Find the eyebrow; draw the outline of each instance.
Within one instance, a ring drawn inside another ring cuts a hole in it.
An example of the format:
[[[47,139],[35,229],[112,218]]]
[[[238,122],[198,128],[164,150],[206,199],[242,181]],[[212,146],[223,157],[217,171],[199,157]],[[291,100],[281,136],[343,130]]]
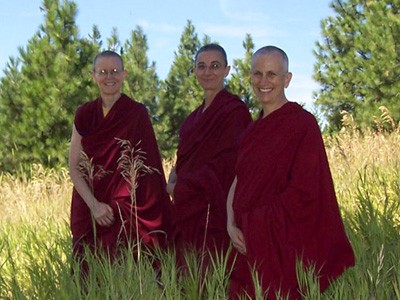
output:
[[[211,61],[211,64],[215,64],[216,63],[221,64],[223,63],[217,60],[213,60],[215,61]],[[196,65],[201,64],[207,64],[205,62],[201,61],[196,63],[198,64]]]

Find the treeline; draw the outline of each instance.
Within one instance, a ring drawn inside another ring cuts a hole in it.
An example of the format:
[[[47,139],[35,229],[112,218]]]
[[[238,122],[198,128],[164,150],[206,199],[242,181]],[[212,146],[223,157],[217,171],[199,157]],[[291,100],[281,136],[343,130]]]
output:
[[[72,1],[43,0],[42,8],[45,14],[43,23],[24,48],[19,47],[19,57],[10,58],[0,82],[0,171],[12,171],[16,168],[36,162],[50,167],[65,166],[67,162],[69,143],[74,113],[77,106],[98,96],[98,88],[93,82],[90,74],[94,57],[100,50],[111,49],[122,55],[128,74],[123,88],[123,92],[146,105],[153,122],[162,155],[166,158],[174,155],[177,144],[177,133],[183,119],[201,102],[202,94],[192,72],[195,53],[202,44],[211,42],[210,37],[204,36],[201,41],[192,22],[188,20],[180,39],[171,68],[165,80],[160,80],[156,72],[155,62],[151,62],[147,56],[148,46],[146,35],[139,26],[132,30],[129,39],[123,42],[119,40],[116,27],[107,41],[107,45],[103,45],[102,38],[97,26],[93,26],[92,33],[87,37],[80,37],[76,22],[77,4]],[[254,45],[251,36],[247,35],[243,43],[245,57],[234,61],[233,67],[234,71],[228,82],[229,88],[243,97],[250,107],[255,107],[248,78],[249,62]]]
[[[90,76],[94,56],[101,50],[110,49],[117,51],[123,56],[128,75],[122,91],[146,105],[151,116],[161,152],[164,158],[173,157],[176,148],[178,130],[183,119],[201,102],[202,94],[192,72],[194,55],[201,45],[214,41],[208,36],[199,37],[192,22],[188,20],[181,35],[172,64],[165,80],[161,80],[156,73],[156,64],[147,57],[148,45],[146,35],[139,26],[132,30],[128,40],[120,42],[116,27],[105,45],[96,24],[87,37],[80,37],[76,23],[77,5],[74,1],[43,0],[44,21],[25,47],[20,47],[18,57],[11,57],[3,71],[4,75],[0,80],[0,171],[13,171],[21,166],[39,163],[49,167],[66,166],[73,116],[77,106],[98,96],[98,91]],[[316,59],[314,78],[321,84],[321,89],[315,92],[315,112],[327,121],[327,131],[336,132],[341,129],[343,112],[351,113],[359,126],[375,127],[376,121],[375,116],[383,106],[390,115],[390,119],[397,124],[400,119],[400,0],[370,1],[355,0],[337,1],[331,3],[334,14],[321,22],[323,40],[316,43]],[[257,114],[256,102],[252,93],[249,74],[251,56],[254,50],[254,44],[250,33],[243,40],[243,57],[234,59],[230,76],[227,83],[229,89],[242,97],[253,113]]]

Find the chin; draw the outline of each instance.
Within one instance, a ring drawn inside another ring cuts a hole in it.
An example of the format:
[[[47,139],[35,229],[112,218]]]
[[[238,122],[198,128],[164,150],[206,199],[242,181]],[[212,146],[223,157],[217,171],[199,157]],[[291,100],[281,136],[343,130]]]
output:
[[[259,95],[258,98],[261,103],[269,103],[271,101],[269,96],[265,95]]]

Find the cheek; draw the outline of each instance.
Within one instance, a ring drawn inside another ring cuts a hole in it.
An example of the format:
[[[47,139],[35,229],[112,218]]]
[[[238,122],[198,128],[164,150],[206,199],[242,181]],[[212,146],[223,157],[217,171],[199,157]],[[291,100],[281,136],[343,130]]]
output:
[[[254,87],[258,86],[260,81],[256,78],[252,77],[251,80],[251,85]]]

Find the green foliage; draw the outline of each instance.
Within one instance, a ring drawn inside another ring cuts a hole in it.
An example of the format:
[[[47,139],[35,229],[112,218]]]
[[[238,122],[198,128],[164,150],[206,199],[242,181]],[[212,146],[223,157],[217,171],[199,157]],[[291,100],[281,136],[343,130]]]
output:
[[[19,48],[20,57],[17,61],[12,58],[6,71],[12,77],[2,80],[0,96],[0,139],[2,146],[0,150],[0,168],[4,170],[11,170],[19,164],[38,162],[51,166],[66,163],[68,143],[72,125],[72,116],[75,109],[83,100],[91,95],[91,80],[87,73],[93,54],[97,47],[89,41],[78,38],[75,17],[77,9],[75,3],[67,1],[60,5],[58,1],[45,0],[42,5],[46,13],[44,22],[25,48]],[[20,61],[21,67],[17,68]]]
[[[97,26],[93,25],[92,33],[86,38],[80,38],[75,21],[78,6],[72,0],[60,1],[43,0],[41,7],[44,15],[44,21],[25,47],[19,49],[19,56],[10,58],[4,71],[4,77],[0,79],[0,169],[4,171],[17,171],[21,166],[29,170],[29,165],[37,163],[50,167],[66,166],[72,125],[75,111],[79,105],[98,96],[98,89],[90,75],[93,68],[93,58],[103,47],[100,33]],[[201,45],[212,42],[206,34],[200,42],[192,22],[188,20],[183,32],[169,72],[165,80],[160,80],[156,73],[156,65],[147,58],[147,39],[142,29],[138,25],[131,33],[130,39],[122,43],[118,36],[117,28],[113,28],[110,37],[106,39],[107,48],[118,52],[122,55],[128,75],[122,91],[146,105],[150,114],[162,155],[173,159],[177,147],[179,128],[188,114],[201,104],[203,95],[193,73],[194,56]],[[234,59],[232,77],[227,83],[230,90],[240,95],[253,111],[256,112],[254,98],[250,89],[249,66],[254,45],[251,36],[247,35],[243,45],[246,51],[244,59]]]
[[[202,93],[200,88],[193,73],[194,59],[196,53],[200,45],[199,39],[192,23],[188,20],[185,28],[181,36],[177,52],[175,52],[175,57],[169,73],[166,79],[161,86],[159,105],[159,110],[157,114],[157,123],[154,124],[156,133],[158,137],[163,137],[159,142],[160,149],[164,157],[173,157],[178,143],[178,135],[179,129],[183,121],[191,111],[195,109],[201,102]]]
[[[146,105],[150,115],[153,119],[153,123],[157,120],[155,119],[158,102],[157,95],[160,83],[157,75],[155,61],[150,64],[146,54],[148,49],[147,40],[146,36],[145,36],[141,27],[137,26],[135,30],[131,32],[131,39],[125,43],[122,56],[124,60],[125,68],[128,72],[125,82],[124,91],[130,96]]]
[[[322,86],[321,90],[316,93],[317,98],[316,103],[325,114],[330,127],[335,131],[341,128],[341,111],[347,111],[353,115],[356,122],[362,126],[374,126],[372,115],[380,106],[386,106],[393,114],[393,118],[397,123],[400,119],[400,83],[398,79],[400,75],[400,20],[399,16],[400,6],[400,0],[370,0],[366,1],[358,0],[335,0],[330,5],[336,14],[322,21],[321,26],[324,38],[323,42],[318,42],[315,54],[318,60],[314,68],[314,77]]]
[[[252,38],[250,34],[246,34],[245,40],[243,42],[243,46],[245,50],[245,54],[244,58],[238,59],[233,59],[233,67],[232,65],[234,71],[227,83],[227,89],[233,93],[239,96],[245,102],[249,109],[253,117],[256,118],[260,111],[260,108],[258,104],[255,96],[251,87],[251,78],[250,74],[251,70],[251,60],[254,50],[254,44]]]
[[[44,0],[41,7],[45,17],[38,31],[28,42],[27,47],[19,49],[19,57],[15,58],[11,57],[4,71],[4,76],[0,81],[0,165],[0,169],[7,171],[15,171],[22,165],[28,166],[33,163],[38,163],[52,167],[59,165],[66,166],[70,135],[75,110],[80,104],[97,97],[98,91],[90,76],[94,57],[102,47],[101,36],[96,24],[88,38],[79,38],[75,21],[77,6],[73,1],[56,1]],[[173,157],[177,146],[179,129],[183,121],[191,111],[201,104],[202,93],[192,72],[194,56],[200,45],[212,42],[210,37],[205,35],[201,44],[192,24],[189,20],[184,30],[170,71],[165,81],[160,81],[156,73],[156,64],[148,60],[146,52],[148,51],[147,39],[140,26],[132,31],[130,39],[122,44],[118,36],[117,28],[113,28],[111,35],[107,40],[107,49],[121,52],[128,74],[122,91],[145,104],[151,116],[161,151],[164,157]],[[248,35],[244,44],[247,53],[244,60],[235,60],[234,67],[238,74],[233,76],[231,80],[232,91],[243,95],[243,99],[252,107],[252,97],[246,87],[248,80],[240,81],[241,76],[247,79],[247,64],[253,48],[252,38]]]

